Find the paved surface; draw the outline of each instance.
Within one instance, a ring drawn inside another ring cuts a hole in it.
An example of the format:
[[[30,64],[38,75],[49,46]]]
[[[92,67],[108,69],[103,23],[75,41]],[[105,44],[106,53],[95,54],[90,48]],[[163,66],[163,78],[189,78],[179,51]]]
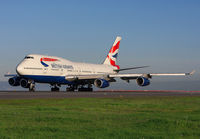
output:
[[[87,98],[85,97],[94,98],[109,98],[132,97],[142,97],[147,96],[145,97],[150,97],[155,96],[153,97],[168,96],[200,96],[200,91],[168,91],[164,90],[166,91],[109,91],[83,92],[32,92],[14,91],[0,91],[0,99],[25,99],[44,98]]]

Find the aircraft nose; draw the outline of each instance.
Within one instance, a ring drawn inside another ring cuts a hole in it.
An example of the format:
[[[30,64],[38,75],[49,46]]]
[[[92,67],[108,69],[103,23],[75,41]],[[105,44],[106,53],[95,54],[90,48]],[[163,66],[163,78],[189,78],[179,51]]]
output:
[[[22,64],[19,64],[16,69],[16,71],[19,75],[23,75],[23,68]]]

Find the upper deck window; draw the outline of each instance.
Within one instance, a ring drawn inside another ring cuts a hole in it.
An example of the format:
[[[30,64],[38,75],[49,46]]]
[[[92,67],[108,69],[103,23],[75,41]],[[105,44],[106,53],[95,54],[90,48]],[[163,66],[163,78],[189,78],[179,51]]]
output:
[[[35,57],[27,56],[23,59],[35,59],[33,58]]]

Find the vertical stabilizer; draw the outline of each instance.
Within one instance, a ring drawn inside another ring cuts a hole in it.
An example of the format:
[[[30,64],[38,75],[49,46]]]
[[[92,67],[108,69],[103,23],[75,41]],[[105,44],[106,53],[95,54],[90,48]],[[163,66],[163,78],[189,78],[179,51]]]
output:
[[[121,37],[118,36],[115,41],[106,58],[103,64],[111,65],[117,68],[117,69],[121,68],[117,65],[116,66],[117,55],[118,57],[119,45],[120,45]]]

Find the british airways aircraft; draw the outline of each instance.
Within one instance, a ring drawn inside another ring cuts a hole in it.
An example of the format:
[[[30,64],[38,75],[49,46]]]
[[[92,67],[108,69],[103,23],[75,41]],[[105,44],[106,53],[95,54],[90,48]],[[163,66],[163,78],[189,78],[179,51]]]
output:
[[[135,80],[139,86],[146,86],[151,84],[149,79],[155,76],[184,76],[193,74],[195,72],[187,73],[155,74],[120,74],[120,71],[135,69],[143,68],[148,66],[136,67],[121,69],[116,63],[117,58],[118,54],[121,37],[117,37],[106,58],[102,64],[93,64],[73,62],[59,57],[41,55],[33,54],[27,55],[21,63],[17,66],[16,70],[17,74],[15,75],[7,74],[6,77],[10,77],[8,81],[11,86],[20,86],[24,88],[28,88],[30,92],[31,91],[35,91],[35,83],[47,83],[51,85],[51,91],[59,91],[59,87],[62,85],[67,85],[67,91],[76,91],[74,90],[83,91],[93,91],[93,85],[99,88],[104,88],[109,87],[111,82],[116,82],[115,78],[120,78],[128,82],[131,80]]]

